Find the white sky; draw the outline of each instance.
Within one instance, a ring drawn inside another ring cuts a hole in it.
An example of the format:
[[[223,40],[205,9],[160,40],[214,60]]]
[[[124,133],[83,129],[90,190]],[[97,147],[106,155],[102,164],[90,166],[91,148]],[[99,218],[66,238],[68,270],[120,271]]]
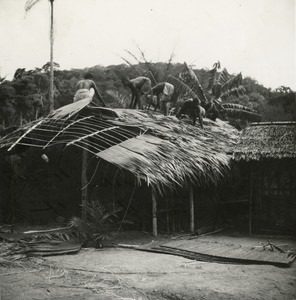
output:
[[[185,62],[195,65],[195,68],[210,68],[217,60],[232,73],[242,72],[243,76],[250,76],[267,87],[275,88],[281,85],[289,86],[294,90],[296,89],[295,74],[295,0],[54,0],[55,28],[54,61],[60,64],[62,69],[79,68],[124,63],[120,56],[131,59],[124,49],[137,53],[135,42],[144,50],[147,58],[152,61],[167,61],[174,50],[175,55],[174,62]],[[49,18],[50,8],[48,0],[40,0],[26,15],[24,8],[26,0],[0,0],[0,75],[10,78],[18,67],[32,68],[41,66],[49,61]]]

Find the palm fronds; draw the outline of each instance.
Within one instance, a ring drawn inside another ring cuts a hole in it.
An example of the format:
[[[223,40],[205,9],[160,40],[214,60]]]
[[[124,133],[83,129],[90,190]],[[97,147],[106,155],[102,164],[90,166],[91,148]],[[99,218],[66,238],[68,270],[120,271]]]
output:
[[[190,87],[197,95],[202,104],[206,105],[209,101],[206,96],[200,83],[197,77],[193,71],[187,64],[188,63],[184,62],[185,67],[190,79],[190,83],[189,85]]]
[[[78,230],[80,237],[81,238],[86,241],[89,240],[95,240],[99,242],[103,240],[107,234],[108,231],[106,225],[107,221],[110,222],[114,222],[114,218],[116,221],[116,215],[121,209],[114,207],[110,205],[107,206],[98,201],[92,201],[81,204],[86,213],[86,219],[82,219],[77,217],[72,217],[68,225]]]
[[[220,63],[219,61],[213,65],[213,69],[212,69],[208,72],[209,76],[209,78],[208,85],[206,89],[207,91],[211,91],[213,86],[215,83],[217,71],[217,69],[221,68],[220,67]]]
[[[227,91],[232,90],[235,88],[237,88],[242,85],[242,74],[240,73],[235,76],[227,81],[222,87],[222,93],[226,93]]]
[[[128,108],[130,101],[130,97],[122,94],[119,91],[115,90],[107,90],[106,93],[108,95],[116,102],[116,107]]]
[[[219,76],[218,83],[222,86],[228,81],[230,76],[226,68],[223,68],[223,69]]]
[[[180,95],[184,95],[184,97],[189,97],[194,98],[198,96],[196,94],[188,85],[177,78],[171,75],[170,74],[167,78],[167,81],[172,84],[174,85],[175,89]]]
[[[34,5],[40,1],[41,0],[28,0],[25,5],[25,11],[28,12]]]
[[[248,107],[246,107],[242,105],[230,103],[224,103],[226,104],[221,104],[221,105],[223,108],[228,117],[234,118],[247,120],[253,122],[257,122],[261,120],[262,118],[263,117],[254,110]]]

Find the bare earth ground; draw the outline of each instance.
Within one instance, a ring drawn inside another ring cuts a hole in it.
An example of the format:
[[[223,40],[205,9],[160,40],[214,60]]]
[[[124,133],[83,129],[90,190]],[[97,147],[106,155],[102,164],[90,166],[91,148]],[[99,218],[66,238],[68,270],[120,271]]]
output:
[[[199,262],[176,256],[152,253],[129,249],[105,247],[100,249],[88,248],[82,249],[79,253],[72,255],[54,256],[41,259],[37,259],[18,267],[8,268],[0,267],[1,299],[92,299],[187,299],[296,299],[296,262],[292,264],[290,268],[282,268],[265,265],[242,265]],[[237,237],[222,235],[204,237],[205,239],[250,246],[257,245],[260,241],[266,243],[267,236],[247,237]],[[144,244],[152,241],[153,237],[141,233],[129,232],[121,235],[115,242],[130,244]],[[294,249],[296,248],[296,241],[272,238],[274,244],[287,244]],[[160,242],[166,237],[159,237]],[[108,244],[114,244],[113,240]]]

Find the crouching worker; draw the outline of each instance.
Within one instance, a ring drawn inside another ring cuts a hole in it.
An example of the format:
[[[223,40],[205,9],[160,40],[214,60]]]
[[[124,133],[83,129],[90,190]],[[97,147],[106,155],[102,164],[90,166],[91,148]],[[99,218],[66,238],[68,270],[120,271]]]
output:
[[[201,128],[203,128],[203,118],[205,115],[205,110],[201,105],[201,103],[199,99],[197,98],[193,98],[195,99],[189,99],[185,101],[176,115],[177,118],[180,119],[182,115],[188,115],[193,121],[193,125],[195,126],[197,118],[198,116]]]
[[[130,89],[132,93],[130,108],[135,108],[138,104],[139,109],[143,109],[143,105],[142,98],[141,100],[142,95],[147,95],[151,93],[151,82],[149,78],[142,76],[129,80],[125,78],[123,81],[124,85],[128,86]]]
[[[93,80],[93,77],[91,73],[86,73],[83,80],[78,81],[75,88],[76,90],[76,94],[75,94],[73,102],[74,102],[88,98],[92,98],[95,94],[102,104],[103,105],[101,105],[97,103],[100,107],[101,106],[107,107],[102,97],[99,92],[95,83]]]
[[[167,82],[161,82],[152,88],[152,94],[156,96],[157,98],[155,109],[159,108],[162,110],[163,110],[165,116],[167,116],[169,111],[171,100],[172,102],[172,97],[174,93],[174,86],[171,84]],[[149,110],[150,108],[150,104],[148,108]]]

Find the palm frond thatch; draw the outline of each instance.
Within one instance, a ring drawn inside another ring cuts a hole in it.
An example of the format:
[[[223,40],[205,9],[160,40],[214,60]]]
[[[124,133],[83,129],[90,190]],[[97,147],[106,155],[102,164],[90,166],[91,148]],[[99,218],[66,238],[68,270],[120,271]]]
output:
[[[237,142],[238,135],[237,130],[226,123],[219,120],[215,122],[204,118],[204,129],[181,122],[175,116],[164,116],[160,114],[150,114],[138,110],[95,108],[85,107],[72,117],[64,119],[44,118],[40,124],[34,123],[26,128],[25,133],[17,131],[0,140],[0,148],[7,148],[12,146],[23,145],[46,148],[57,144],[72,145],[86,150],[92,154],[132,173],[139,183],[144,182],[160,192],[167,188],[173,189],[190,181],[198,185],[216,184],[228,173],[230,160],[227,154],[230,147]]]
[[[247,161],[252,160],[260,160],[268,158],[276,159],[289,158],[296,159],[296,122],[263,122],[259,123],[253,123],[243,131],[238,143],[232,148],[231,152],[235,161],[243,160]]]

